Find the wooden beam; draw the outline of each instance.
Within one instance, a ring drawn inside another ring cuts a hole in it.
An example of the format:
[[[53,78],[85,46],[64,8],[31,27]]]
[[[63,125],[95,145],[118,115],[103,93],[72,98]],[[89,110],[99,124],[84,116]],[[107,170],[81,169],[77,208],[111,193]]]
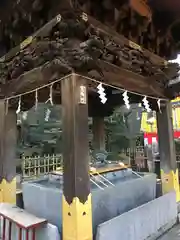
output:
[[[144,17],[147,17],[150,21],[152,17],[152,13],[151,9],[146,0],[130,0],[130,5],[133,10],[134,10],[139,14]]]
[[[153,79],[146,77],[140,75],[131,71],[125,69],[121,67],[118,67],[114,65],[104,61],[99,61],[99,65],[103,72],[104,77],[100,76],[99,75],[96,71],[92,71],[88,73],[88,77],[94,78],[98,80],[102,80],[104,82],[119,88],[125,89],[130,91],[139,93],[143,95],[166,98],[164,86],[160,85],[158,82],[153,80]]]
[[[6,104],[2,99],[0,102],[0,113],[1,111],[0,120],[0,202],[6,202],[14,204],[16,204],[16,160],[15,162],[16,154],[17,133],[17,129],[16,125],[17,121],[16,117],[16,113],[15,111],[10,109],[8,111],[7,108]]]
[[[88,76],[96,79],[101,80],[111,85],[122,88],[127,89],[130,91],[136,91],[143,94],[148,95],[153,95],[159,97],[165,97],[164,89],[159,87],[158,83],[153,84],[147,80],[149,79],[132,72],[100,60],[99,65],[103,71],[104,79],[96,71],[92,71],[87,74]],[[39,67],[27,72],[16,79],[12,79],[11,81],[4,85],[1,91],[1,95],[4,91],[6,96],[10,96],[14,94],[21,93],[25,91],[29,91],[37,87],[41,86],[58,78],[63,77],[62,72],[56,72],[55,65],[56,64],[52,64],[48,69],[44,69],[44,66]],[[89,80],[89,84],[94,83]],[[68,74],[68,69],[67,72]]]
[[[30,91],[47,84],[53,81],[61,78],[71,73],[69,69],[62,69],[58,64],[51,62],[53,63],[45,64],[43,66],[36,68],[33,69],[21,75],[17,78],[13,79],[2,86],[0,95],[2,96],[0,97],[11,97],[17,94],[19,94]]]
[[[158,97],[163,98],[167,98],[165,94],[164,88],[159,86],[159,85],[156,81],[154,84],[150,82],[144,77],[132,72],[108,63],[103,61],[99,61],[99,66],[103,69],[103,73],[104,77],[100,76],[96,71],[92,71],[87,74],[88,75],[83,78],[87,78],[87,82],[91,89],[96,89],[96,84],[87,77],[104,82],[115,87],[120,87],[118,88],[126,89],[130,91],[139,93],[143,95]],[[7,97],[11,97],[17,94],[20,94],[35,89],[53,81],[62,78],[71,73],[69,69],[65,69],[61,70],[59,65],[54,63],[55,64],[51,64],[44,66],[44,65],[38,68],[36,68],[27,72],[16,79],[13,79],[6,84],[2,85],[0,94],[2,98]],[[28,108],[34,104],[34,97],[30,97],[28,96],[23,97],[24,109],[26,109],[26,102]],[[41,90],[39,94],[39,100],[44,101],[48,98],[49,90]],[[55,100],[59,103],[59,99],[55,98]],[[9,104],[14,104],[15,102],[13,101]]]
[[[176,192],[176,197],[177,201],[180,201],[179,180],[179,174],[176,161],[175,147],[173,130],[172,117],[172,107],[170,102],[166,103],[164,103],[164,104],[161,108],[161,114],[159,111],[157,114],[158,139],[159,143],[160,161],[161,172],[162,186],[163,192],[164,194],[173,190]]]
[[[90,186],[89,169],[88,142],[88,102],[86,84],[86,80],[73,74],[71,77],[69,77],[62,81],[61,86],[63,114],[63,139],[64,143],[63,152],[63,173],[64,177],[63,200],[63,240],[67,240],[71,239],[82,240],[87,239],[92,240],[92,223],[91,200]]]
[[[86,78],[89,86],[96,91],[96,84],[87,77],[104,82],[115,87],[120,87],[118,88],[126,89],[130,91],[139,93],[143,95],[148,95],[156,97],[166,98],[164,91],[164,89],[159,87],[158,83],[154,84],[148,83],[145,77],[140,76],[132,72],[113,65],[106,62],[100,61],[100,65],[102,68],[104,77],[100,76],[96,71],[92,71],[88,73],[88,76],[78,75]],[[22,75],[16,79],[11,80],[1,88],[1,98],[7,97],[11,97],[17,94],[20,94],[35,89],[53,81],[56,79],[64,77],[70,73],[68,68],[66,72],[62,72],[57,69],[59,69],[58,65],[53,64],[47,68],[42,67],[36,68]],[[34,97],[30,97],[28,95],[23,97],[23,108],[26,109],[26,105],[27,103],[27,108],[32,107],[35,101]],[[48,98],[49,91],[45,89],[39,92],[39,101],[46,101],[46,98]],[[55,98],[55,102],[59,103],[59,99]],[[16,104],[13,100],[10,104]],[[54,92],[54,96],[56,95]]]

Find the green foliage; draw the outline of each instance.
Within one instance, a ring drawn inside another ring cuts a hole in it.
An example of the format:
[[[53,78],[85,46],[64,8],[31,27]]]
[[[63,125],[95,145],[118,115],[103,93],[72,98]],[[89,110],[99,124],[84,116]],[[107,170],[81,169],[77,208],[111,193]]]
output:
[[[62,149],[62,130],[61,111],[61,107],[57,105],[58,106],[53,106],[46,104],[38,104],[37,111],[33,108],[29,111],[27,115],[27,119],[23,119],[23,116],[20,116],[21,122],[21,137],[19,141],[19,153],[23,153],[26,155],[33,155],[36,153],[39,155],[47,154],[60,153]],[[49,108],[50,114],[48,121],[45,120],[46,116],[46,113]]]
[[[23,119],[20,115],[21,123],[21,137],[19,143],[19,153],[28,153],[25,155],[32,155],[36,154],[41,155],[45,154],[60,153],[62,152],[62,131],[61,106],[52,106],[45,104],[39,104],[37,111],[33,108],[29,111],[27,115],[27,119]],[[130,110],[126,110],[125,108],[117,108],[114,112],[112,116],[104,119],[105,123],[106,143],[106,150],[111,153],[108,158],[116,159],[120,152],[125,149],[130,147],[130,143],[135,140],[140,138],[140,121],[137,117],[137,109],[138,111],[137,105]],[[89,119],[89,128],[90,132],[89,137],[90,141],[92,142],[92,119]],[[45,118],[47,109],[50,109],[51,113],[48,121],[45,121]],[[92,143],[89,145],[92,151]]]
[[[142,137],[141,138],[140,129],[141,110],[137,105],[133,105],[130,110],[126,110],[126,108],[120,108],[116,109],[111,117],[105,119],[106,135],[107,150],[110,152],[116,152],[114,153],[121,152],[121,151],[130,147],[132,141],[139,142],[140,142]],[[138,112],[138,116],[137,118],[137,114]]]

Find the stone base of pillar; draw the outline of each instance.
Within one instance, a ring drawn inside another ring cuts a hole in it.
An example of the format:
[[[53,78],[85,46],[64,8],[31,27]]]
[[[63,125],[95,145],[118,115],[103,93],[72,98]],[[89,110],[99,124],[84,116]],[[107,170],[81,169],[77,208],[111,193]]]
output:
[[[63,197],[63,202],[62,206],[63,214],[63,240],[91,240],[93,239],[92,232],[92,211],[91,204],[92,206],[91,199],[91,195],[90,193],[87,200],[85,203],[81,203],[77,197],[74,198],[72,203],[70,204],[69,205],[64,196]]]
[[[172,171],[167,172],[163,172],[165,171],[161,169],[161,174],[162,186],[162,190],[163,194],[165,194],[169,192],[174,191],[176,192],[176,201],[179,202],[180,200],[180,195],[179,178],[179,173],[177,168],[176,171],[170,170]]]
[[[7,182],[4,178],[2,181],[0,185],[0,203],[5,203],[16,204],[16,178],[14,178],[11,182]]]

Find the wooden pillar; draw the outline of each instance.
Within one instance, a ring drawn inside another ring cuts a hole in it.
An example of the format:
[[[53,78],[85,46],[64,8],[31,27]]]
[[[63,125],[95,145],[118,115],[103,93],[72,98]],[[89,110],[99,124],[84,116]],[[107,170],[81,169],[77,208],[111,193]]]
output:
[[[61,84],[63,115],[63,142],[64,140],[63,148],[64,180],[63,199],[63,203],[62,207],[63,211],[63,240],[92,240],[92,218],[90,185],[89,170],[88,143],[88,101],[86,84],[86,80],[74,74],[61,82]]]
[[[16,154],[17,134],[17,118],[16,113],[15,111],[10,109],[7,111],[5,102],[2,100],[0,100],[0,154],[0,202],[5,202],[9,203],[16,204]]]
[[[169,102],[164,104],[161,108],[161,113],[157,113],[157,117],[158,137],[159,142],[160,162],[161,173],[162,185],[162,189],[164,194],[169,192],[173,190],[175,190],[176,194],[176,201],[180,201],[179,180],[176,158],[175,147],[173,130],[172,117],[172,110],[171,103]]]
[[[105,133],[104,122],[104,118],[102,117],[93,117],[93,145],[95,150],[105,150]]]

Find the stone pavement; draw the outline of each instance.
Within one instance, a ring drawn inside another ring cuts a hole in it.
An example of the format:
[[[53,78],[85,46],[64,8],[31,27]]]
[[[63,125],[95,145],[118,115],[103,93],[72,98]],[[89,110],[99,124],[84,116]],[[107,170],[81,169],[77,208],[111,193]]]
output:
[[[180,224],[179,224],[174,227],[161,237],[157,239],[160,240],[180,240]]]

